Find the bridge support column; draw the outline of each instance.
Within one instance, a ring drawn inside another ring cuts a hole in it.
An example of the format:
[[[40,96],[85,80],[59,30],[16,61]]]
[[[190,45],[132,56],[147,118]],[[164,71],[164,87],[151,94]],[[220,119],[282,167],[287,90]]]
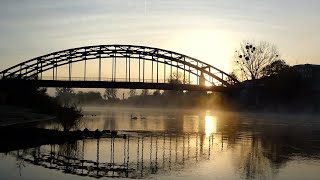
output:
[[[129,83],[130,81],[131,77],[130,79],[131,75],[131,60],[129,56],[129,77],[128,75],[129,79]]]
[[[164,62],[163,66],[164,64],[164,82],[166,78],[166,64]]]
[[[154,57],[152,55],[152,62],[151,75],[151,81],[153,84],[153,67],[154,69],[153,64]]]
[[[139,69],[139,76],[138,77],[140,83],[141,70],[141,66],[140,68],[141,64],[141,59],[139,54],[139,67],[138,65]]]
[[[71,73],[72,69],[72,63],[70,61],[69,66],[69,81],[71,81],[72,71]]]
[[[99,70],[98,73],[99,71],[98,80],[101,81],[101,56],[100,54],[99,61]]]
[[[84,62],[84,81],[86,81],[86,59]]]
[[[126,59],[125,57],[126,61],[125,59],[126,69],[126,73],[125,80],[128,81],[127,78],[128,77],[127,73],[128,69],[127,62],[127,52],[126,55]]]
[[[143,60],[143,70],[142,81],[145,82],[144,78],[145,76],[145,60]]]

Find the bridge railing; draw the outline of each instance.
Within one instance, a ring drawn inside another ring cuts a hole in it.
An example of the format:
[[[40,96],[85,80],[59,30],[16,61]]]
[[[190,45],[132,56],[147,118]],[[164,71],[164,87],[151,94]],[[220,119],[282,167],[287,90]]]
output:
[[[114,82],[134,82],[151,83],[168,83],[168,80],[166,79],[148,79],[128,78],[107,78],[89,77],[85,77],[87,78],[81,77],[70,77],[72,78],[66,77],[58,77],[52,78],[52,76],[42,76],[44,77],[40,77],[39,80],[47,80],[64,81],[97,81]],[[194,84],[191,82],[186,82],[183,84]]]

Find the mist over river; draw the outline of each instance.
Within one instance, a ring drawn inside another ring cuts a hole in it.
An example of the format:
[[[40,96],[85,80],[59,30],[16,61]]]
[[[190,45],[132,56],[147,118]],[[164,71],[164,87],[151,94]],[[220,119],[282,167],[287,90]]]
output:
[[[109,130],[116,131],[119,137],[112,138],[86,139],[71,143],[44,145],[37,147],[12,151],[8,153],[0,153],[0,171],[2,179],[91,179],[96,178],[109,179],[113,178],[150,179],[297,179],[318,179],[320,175],[320,116],[305,115],[291,115],[242,113],[207,110],[149,109],[145,108],[95,107],[83,107],[83,117],[69,129]],[[62,129],[61,125],[55,122],[44,122],[31,125],[38,127],[50,129]]]

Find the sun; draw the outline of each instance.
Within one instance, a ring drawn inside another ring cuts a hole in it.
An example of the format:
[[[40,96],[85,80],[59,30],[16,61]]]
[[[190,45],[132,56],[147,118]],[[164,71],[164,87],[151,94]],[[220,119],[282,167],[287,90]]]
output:
[[[209,86],[207,87],[212,86],[213,86],[213,84],[207,81],[205,81],[205,86]]]
[[[194,30],[185,30],[180,32],[176,36],[171,38],[171,46],[175,46],[172,48],[177,50],[177,52],[181,52],[187,55],[195,58],[205,62],[214,66],[224,71],[228,71],[230,66],[230,60],[229,62],[231,56],[230,51],[230,43],[229,45],[230,40],[228,36],[225,32],[216,30],[200,29]]]

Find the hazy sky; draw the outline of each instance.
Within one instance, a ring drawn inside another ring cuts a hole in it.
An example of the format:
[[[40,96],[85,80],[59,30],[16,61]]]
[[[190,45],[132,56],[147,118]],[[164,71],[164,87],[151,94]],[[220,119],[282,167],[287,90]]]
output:
[[[226,71],[229,71],[229,67],[234,51],[242,40],[265,40],[275,44],[279,49],[280,53],[285,60],[291,64],[302,63],[309,63],[320,64],[320,58],[319,46],[320,40],[320,0],[270,0],[266,1],[248,0],[135,0],[13,0],[0,0],[0,71],[17,63],[52,52],[69,48],[89,45],[106,44],[132,44],[163,48],[181,53],[200,59]]]

